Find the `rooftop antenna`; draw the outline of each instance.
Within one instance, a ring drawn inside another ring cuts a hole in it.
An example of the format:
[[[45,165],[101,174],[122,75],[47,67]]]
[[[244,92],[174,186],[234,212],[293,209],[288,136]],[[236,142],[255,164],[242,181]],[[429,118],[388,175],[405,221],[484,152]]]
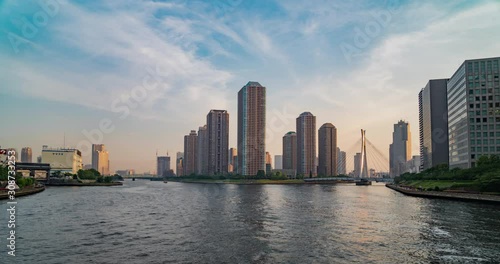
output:
[[[156,157],[158,157],[158,148],[156,151]]]
[[[63,140],[63,149],[65,149],[65,133],[64,131]]]

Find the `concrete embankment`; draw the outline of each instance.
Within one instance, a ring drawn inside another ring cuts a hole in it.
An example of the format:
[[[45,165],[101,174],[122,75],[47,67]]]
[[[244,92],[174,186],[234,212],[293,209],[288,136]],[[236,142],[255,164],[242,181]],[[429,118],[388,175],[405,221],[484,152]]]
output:
[[[492,195],[481,194],[467,193],[442,192],[432,191],[421,191],[413,189],[403,187],[396,185],[391,184],[387,184],[386,187],[407,195],[412,196],[429,198],[448,199],[455,200],[468,201],[488,203],[500,204],[500,196]]]
[[[45,186],[40,186],[42,187],[26,188],[25,189],[16,191],[15,196],[16,198],[19,197],[34,194],[41,192],[45,190]],[[4,199],[8,199],[9,196],[7,192],[1,192],[0,195],[0,200]]]
[[[259,182],[258,180],[238,181],[222,181],[224,180],[216,181],[215,181],[193,180],[167,180],[170,182],[186,183],[205,184],[225,184],[246,185],[287,185],[302,184],[306,184],[305,182],[301,181],[282,181],[278,180],[274,181],[270,180],[271,181]]]
[[[49,182],[51,183],[45,183],[46,186],[75,186],[79,187],[90,186],[120,186],[124,184],[121,182],[102,183],[71,183],[57,182],[59,183],[53,182]]]

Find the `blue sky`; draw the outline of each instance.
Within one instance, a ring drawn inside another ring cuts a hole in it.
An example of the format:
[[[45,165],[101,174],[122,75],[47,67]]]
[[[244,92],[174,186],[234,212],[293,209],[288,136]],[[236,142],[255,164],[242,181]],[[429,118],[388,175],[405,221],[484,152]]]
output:
[[[84,132],[100,130],[99,123],[105,120],[113,129],[103,133],[102,142],[109,147],[112,170],[134,168],[140,171],[154,170],[156,148],[160,153],[182,151],[183,136],[204,124],[209,109],[227,109],[230,114],[230,146],[236,146],[237,91],[249,81],[258,81],[267,88],[268,126],[267,148],[273,155],[281,153],[281,138],[287,131],[295,130],[295,117],[308,110],[317,116],[317,128],[327,121],[337,126],[339,146],[348,151],[348,156],[354,155],[360,128],[366,129],[368,138],[387,155],[393,124],[402,119],[411,122],[413,153],[418,155],[418,117],[417,94],[429,79],[450,77],[465,59],[500,56],[500,3],[496,1],[400,1],[396,0],[374,1],[260,1],[238,0],[190,1],[140,1],[134,0],[88,1],[0,1],[0,109],[9,128],[0,133],[0,145],[15,147],[31,146],[38,156],[42,145],[61,146],[66,133],[66,145],[83,148],[85,162],[91,161],[83,146],[89,141]]]

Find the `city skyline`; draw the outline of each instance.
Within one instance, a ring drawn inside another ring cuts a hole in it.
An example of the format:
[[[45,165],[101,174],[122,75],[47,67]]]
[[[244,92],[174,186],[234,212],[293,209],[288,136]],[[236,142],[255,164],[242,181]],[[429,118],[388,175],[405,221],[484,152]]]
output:
[[[7,85],[0,92],[0,109],[7,112],[16,105],[24,105],[6,120],[13,128],[13,133],[0,135],[0,145],[20,149],[29,145],[37,158],[43,145],[63,148],[65,131],[67,146],[81,149],[85,165],[91,163],[90,144],[105,144],[113,155],[113,170],[134,168],[139,172],[154,171],[157,145],[182,152],[182,135],[204,123],[203,113],[211,109],[225,109],[232,114],[237,112],[235,93],[248,80],[261,81],[267,88],[267,126],[272,134],[267,137],[266,150],[273,154],[280,154],[282,134],[294,130],[294,117],[305,111],[313,112],[318,117],[317,124],[332,122],[339,128],[339,148],[347,150],[358,140],[357,131],[362,128],[368,130],[371,141],[387,156],[393,122],[401,118],[412,124],[412,155],[419,154],[418,126],[418,107],[414,96],[428,79],[449,78],[465,60],[497,56],[500,22],[495,18],[500,9],[494,1],[419,3],[398,2],[389,22],[362,48],[355,45],[354,36],[370,22],[378,22],[381,14],[390,10],[385,2],[361,7],[351,3],[324,5],[297,2],[277,3],[257,7],[269,15],[263,18],[257,11],[251,16],[259,23],[247,23],[239,17],[258,8],[247,2],[222,10],[208,4],[165,5],[154,3],[147,7],[133,5],[129,9],[119,2],[108,3],[109,11],[99,13],[94,11],[105,6],[92,1],[86,4],[66,3],[31,39],[23,36],[22,29],[11,23],[10,19],[21,14],[18,5],[8,1],[2,4],[4,30],[30,40],[30,44],[13,45],[7,38],[0,43],[1,59],[12,66],[0,73],[0,80]],[[150,91],[142,102],[130,100],[127,108],[121,98],[130,98],[135,87],[154,82],[159,77],[162,88]],[[129,28],[142,33],[135,36],[124,31],[99,30],[99,25],[114,24],[115,19],[121,21]],[[229,147],[237,147],[236,125],[230,125]],[[180,20],[181,14],[198,14],[206,11],[209,15],[187,21]],[[158,16],[153,18],[165,22],[156,29],[147,18],[154,13]],[[331,19],[331,14],[340,14],[354,9],[356,15]],[[350,57],[341,50],[352,45],[358,53]],[[79,146],[79,142],[87,140],[87,135],[102,140]],[[27,13],[44,10],[37,5],[24,8]],[[37,137],[29,137],[28,130],[33,127],[39,128]],[[418,23],[411,21],[420,14],[427,14],[426,18]],[[174,58],[179,64],[163,64],[164,58]],[[216,26],[207,33],[204,21]],[[156,73],[157,69],[174,78],[170,79]],[[228,42],[213,37],[214,33],[222,35]],[[237,124],[236,115],[231,115],[230,124]],[[289,22],[281,27],[276,27],[284,18]],[[316,11],[312,13],[302,13],[305,7]],[[92,23],[80,22],[87,18],[92,16]],[[67,33],[65,39],[60,38],[58,33]],[[49,43],[60,43],[60,47],[52,47]],[[189,111],[182,110],[185,105],[190,105]],[[109,10],[122,10],[122,15]],[[117,43],[127,44],[117,49]],[[131,155],[130,148],[138,151]]]

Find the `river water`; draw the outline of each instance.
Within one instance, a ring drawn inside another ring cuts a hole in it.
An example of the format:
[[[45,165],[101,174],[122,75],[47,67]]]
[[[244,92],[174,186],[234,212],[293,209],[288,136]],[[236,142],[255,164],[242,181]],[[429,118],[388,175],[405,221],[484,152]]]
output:
[[[7,201],[0,201],[0,233],[2,242],[0,263],[243,263],[482,263],[500,263],[500,206],[452,201],[408,197],[380,185],[367,186],[339,185],[236,185],[165,183],[139,180],[133,181],[127,180],[122,187],[51,187],[42,193],[17,199],[16,238],[16,257],[7,257]]]

